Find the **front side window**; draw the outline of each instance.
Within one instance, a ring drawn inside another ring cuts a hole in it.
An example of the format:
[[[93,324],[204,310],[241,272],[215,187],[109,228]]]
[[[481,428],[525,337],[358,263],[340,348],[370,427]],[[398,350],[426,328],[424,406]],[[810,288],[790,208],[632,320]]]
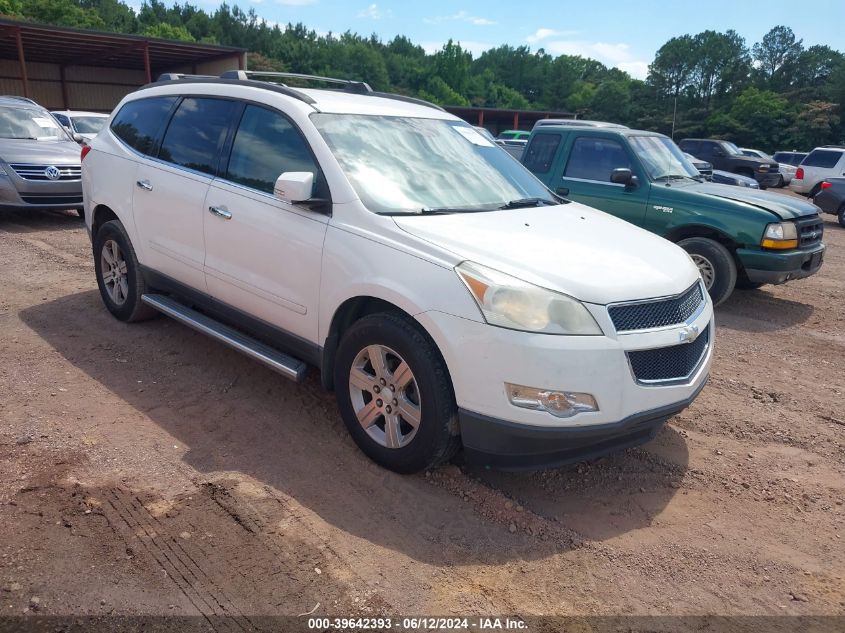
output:
[[[5,107],[0,107],[0,138],[11,139],[20,139],[46,141],[65,141],[70,139],[48,112],[33,108],[21,107]]]
[[[579,137],[574,142],[566,168],[564,177],[605,182],[610,182],[611,173],[618,168],[632,169],[631,162],[621,143],[617,140],[592,137]]]
[[[825,168],[834,168],[844,153],[840,151],[822,150],[814,150],[803,160],[802,165],[807,166]]]
[[[419,213],[427,211],[457,212],[494,210],[513,202],[537,198],[537,204],[557,204],[549,190],[518,162],[463,121],[409,117],[316,113],[311,118],[363,203],[375,213]]]
[[[174,164],[208,174],[216,173],[219,151],[228,132],[237,105],[235,101],[209,98],[185,98],[178,107],[165,133],[159,153],[159,158]]]
[[[312,172],[317,182],[319,171],[305,140],[297,129],[281,114],[258,106],[248,105],[244,111],[233,144],[226,173],[227,179],[254,189],[273,194],[275,182],[283,172]]]
[[[655,180],[663,180],[677,178],[694,178],[700,174],[671,139],[660,136],[629,136],[629,143],[645,169],[650,179]]]
[[[543,134],[535,134],[534,139],[530,142],[523,160],[525,167],[534,173],[548,173],[551,168],[553,161],[562,138],[560,134]]]
[[[174,96],[169,96],[135,100],[125,104],[114,118],[111,125],[112,132],[128,145],[140,153],[151,155],[161,129],[172,107],[178,98]]]

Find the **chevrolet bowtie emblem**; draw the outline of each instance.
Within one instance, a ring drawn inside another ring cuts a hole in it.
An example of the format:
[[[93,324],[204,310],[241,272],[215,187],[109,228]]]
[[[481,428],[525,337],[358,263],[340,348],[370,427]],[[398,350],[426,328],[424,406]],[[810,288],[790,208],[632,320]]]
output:
[[[680,342],[684,342],[691,343],[695,341],[698,337],[700,333],[700,330],[698,326],[692,325],[694,326],[688,326],[679,331],[679,338]]]

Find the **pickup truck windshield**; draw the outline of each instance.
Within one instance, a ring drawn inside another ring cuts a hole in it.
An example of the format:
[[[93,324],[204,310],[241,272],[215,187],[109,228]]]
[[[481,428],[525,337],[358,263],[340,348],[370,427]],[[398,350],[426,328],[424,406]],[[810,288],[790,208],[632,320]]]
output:
[[[686,158],[683,153],[673,141],[667,138],[659,136],[644,136],[630,136],[629,141],[632,148],[639,158],[651,180],[666,180],[676,178],[693,178],[701,175]]]
[[[464,122],[436,119],[363,115],[316,113],[310,116],[362,201],[371,211],[382,214],[419,214],[428,212],[449,213],[497,210],[517,201],[536,200],[532,206],[557,203],[547,188],[520,164],[502,149]]]

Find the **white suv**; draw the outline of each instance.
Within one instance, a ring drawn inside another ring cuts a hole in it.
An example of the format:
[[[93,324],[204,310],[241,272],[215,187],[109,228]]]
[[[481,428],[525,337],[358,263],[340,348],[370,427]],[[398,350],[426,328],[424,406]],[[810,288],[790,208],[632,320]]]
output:
[[[319,369],[324,387],[336,390],[341,416],[360,449],[381,465],[403,473],[429,468],[450,458],[462,445],[468,459],[493,467],[534,467],[568,462],[648,441],[668,418],[690,404],[707,380],[713,348],[713,309],[694,262],[676,245],[597,210],[557,198],[505,152],[461,120],[428,103],[373,91],[364,83],[338,82],[339,89],[300,89],[273,82],[286,76],[236,71],[217,79],[173,77],[131,93],[117,106],[107,128],[83,152],[84,199],[99,288],[106,307],[120,320],[137,321],[160,311],[243,352],[297,381],[310,365]]]
[[[824,146],[815,149],[806,156],[800,164],[793,179],[789,185],[790,189],[798,193],[804,194],[812,198],[819,192],[821,184],[825,179],[845,176],[845,147],[831,146]]]

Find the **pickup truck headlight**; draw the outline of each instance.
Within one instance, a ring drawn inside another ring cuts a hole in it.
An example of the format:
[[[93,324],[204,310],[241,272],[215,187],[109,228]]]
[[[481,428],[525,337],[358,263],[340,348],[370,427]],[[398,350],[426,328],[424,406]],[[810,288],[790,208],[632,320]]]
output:
[[[790,249],[798,247],[798,237],[796,225],[788,221],[784,223],[773,223],[767,225],[761,242],[762,248],[777,249]]]
[[[603,335],[602,331],[593,317],[582,303],[566,295],[545,289],[492,269],[467,261],[458,265],[455,270],[469,290],[479,307],[486,322],[499,327],[530,332],[565,335]]]

